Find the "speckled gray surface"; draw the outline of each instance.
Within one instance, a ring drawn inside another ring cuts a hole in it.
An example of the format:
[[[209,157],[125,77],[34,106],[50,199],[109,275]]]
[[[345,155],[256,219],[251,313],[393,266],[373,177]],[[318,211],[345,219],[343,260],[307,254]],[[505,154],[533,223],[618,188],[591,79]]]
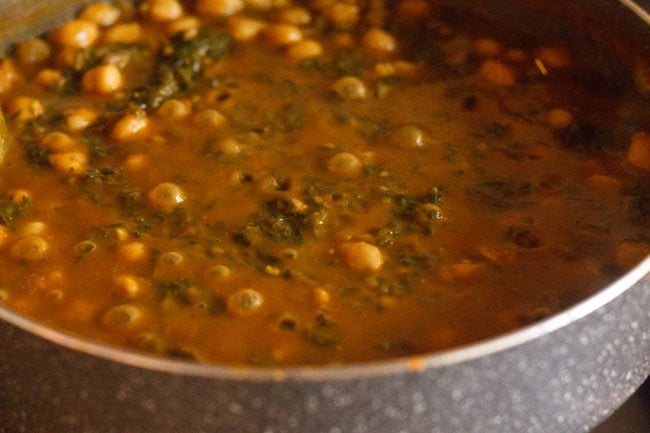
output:
[[[181,376],[139,369],[60,348],[5,324],[0,325],[0,405],[1,433],[48,433],[53,431],[92,433],[200,433],[204,432],[273,433],[509,433],[586,432],[607,416],[635,390],[650,373],[650,281],[647,277],[606,306],[566,327],[522,345],[458,364],[435,367],[418,373],[408,372],[346,380],[258,382],[233,378],[221,379]]]

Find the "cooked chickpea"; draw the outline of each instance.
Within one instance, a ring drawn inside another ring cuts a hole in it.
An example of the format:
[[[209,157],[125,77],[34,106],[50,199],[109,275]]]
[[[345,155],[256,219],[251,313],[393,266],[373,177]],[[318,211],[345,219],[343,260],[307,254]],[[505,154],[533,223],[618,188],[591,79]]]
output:
[[[55,31],[52,36],[54,41],[61,46],[79,48],[87,48],[93,45],[99,36],[99,29],[97,23],[84,19],[75,19],[68,22],[56,30]]]
[[[198,15],[210,18],[211,17],[220,17],[233,15],[241,11],[244,7],[244,2],[241,0],[197,0],[195,4],[195,10]]]
[[[343,99],[352,100],[357,100],[366,98],[368,92],[365,83],[360,79],[354,76],[346,76],[339,79],[333,84],[332,88],[337,95]]]
[[[0,95],[8,91],[18,79],[19,77],[18,71],[17,71],[13,62],[11,59],[5,59],[0,62]]]
[[[11,100],[7,108],[7,113],[16,119],[23,121],[31,120],[41,116],[44,112],[44,106],[38,99],[25,96],[20,96]]]
[[[547,67],[554,69],[566,69],[571,65],[572,61],[570,54],[566,48],[562,47],[549,46],[540,48],[537,53],[537,58]]]
[[[102,317],[101,322],[106,328],[115,330],[116,329],[129,328],[135,326],[141,319],[143,315],[142,311],[136,306],[128,304],[124,304],[113,307],[106,311]]]
[[[422,129],[414,125],[405,125],[395,129],[390,135],[389,138],[391,143],[396,146],[408,149],[414,149],[421,148],[427,144],[427,138]]]
[[[83,151],[68,151],[70,152],[53,153],[49,155],[48,159],[53,168],[58,172],[62,174],[79,176],[84,174],[88,166],[88,156]]]
[[[61,89],[65,81],[64,77],[60,71],[53,69],[47,68],[38,72],[34,78],[34,82],[39,86],[45,89],[57,91]]]
[[[118,250],[118,254],[125,260],[131,262],[136,262],[141,261],[145,259],[149,256],[149,249],[144,243],[135,241],[120,245]]]
[[[78,242],[74,247],[73,251],[76,257],[82,257],[89,254],[93,252],[97,249],[97,244],[90,240],[86,240]]]
[[[357,4],[340,1],[337,1],[325,11],[325,16],[329,19],[331,23],[340,28],[352,28],[359,20],[359,7]]]
[[[344,153],[339,153],[330,158],[327,163],[327,167],[328,171],[341,176],[350,177],[358,176],[360,173],[363,166],[357,157],[351,153],[343,152]]]
[[[45,232],[46,226],[42,221],[32,221],[25,224],[19,228],[16,234],[20,237],[24,237],[36,235],[41,235]]]
[[[352,270],[360,272],[373,272],[378,270],[382,267],[384,260],[383,256],[379,248],[366,242],[350,242],[342,244],[339,248],[339,252],[345,265]]]
[[[157,114],[163,117],[173,119],[180,119],[185,117],[189,115],[191,111],[189,105],[185,102],[175,99],[171,99],[164,102],[157,110]]]
[[[328,290],[324,288],[320,287],[315,287],[312,292],[312,297],[315,303],[320,306],[326,305],[330,303],[331,296]]]
[[[36,235],[28,236],[20,239],[15,242],[10,251],[11,256],[16,259],[26,261],[37,261],[43,259],[49,249],[49,244],[45,239]]]
[[[472,41],[472,50],[478,55],[482,57],[497,57],[501,53],[502,49],[502,45],[497,41],[493,39],[489,38],[480,38]]]
[[[297,26],[303,26],[309,24],[311,21],[311,14],[306,8],[294,6],[280,11],[278,16],[279,20],[285,23]]]
[[[144,115],[128,114],[124,114],[114,126],[111,132],[111,138],[119,142],[125,142],[137,140],[146,137],[148,134],[150,126],[150,119]]]
[[[361,45],[370,51],[383,54],[389,54],[395,52],[397,48],[397,43],[394,37],[389,33],[378,28],[372,28],[365,33],[361,40]]]
[[[222,265],[215,265],[206,271],[207,275],[213,278],[222,279],[227,277],[231,274],[231,270],[228,266]]]
[[[230,35],[236,40],[242,41],[251,40],[257,37],[261,31],[265,28],[266,24],[259,20],[246,17],[236,16],[238,17],[232,17],[228,20],[227,27]]]
[[[9,232],[6,226],[0,224],[0,248],[2,248],[6,243],[9,237]]]
[[[138,42],[142,39],[144,32],[140,24],[134,22],[130,23],[122,23],[116,24],[106,30],[103,36],[103,42],[111,44],[118,43],[129,44],[133,44]]]
[[[302,60],[320,56],[323,51],[322,45],[317,41],[309,39],[306,39],[290,45],[287,50],[287,54],[289,58],[296,60]]]
[[[86,108],[73,108],[65,111],[66,122],[67,128],[71,131],[80,131],[85,129],[92,124],[93,124],[98,117],[98,114],[94,111],[90,109]]]
[[[23,202],[28,201],[33,200],[30,192],[26,190],[22,189],[16,189],[11,192],[9,197],[12,202],[19,204],[25,203]]]
[[[490,83],[494,84],[501,87],[507,87],[512,86],[515,82],[515,75],[511,68],[501,62],[494,60],[486,60],[481,66],[478,72],[479,76]]]
[[[551,128],[556,129],[563,129],[568,127],[572,125],[575,121],[573,114],[567,110],[563,108],[556,108],[549,111],[547,115],[547,122]]]
[[[123,79],[121,71],[115,65],[101,65],[90,69],[84,74],[82,82],[83,89],[88,92],[96,92],[102,94],[110,94],[122,88],[123,84]]]
[[[53,152],[65,152],[72,151],[77,145],[76,141],[71,138],[68,134],[58,131],[54,131],[49,133],[40,141],[40,145],[49,150]]]
[[[242,151],[242,145],[239,141],[232,137],[226,137],[228,138],[221,139],[218,143],[218,149],[223,155],[230,156],[234,156],[240,154]]]
[[[135,276],[131,275],[120,275],[115,277],[113,282],[116,293],[129,298],[133,298],[138,296],[141,292],[141,287],[142,283],[141,279]]]
[[[180,187],[173,183],[169,182],[163,182],[158,185],[148,193],[148,197],[151,204],[159,208],[167,210],[171,210],[182,204],[186,199],[186,194]]]
[[[15,58],[21,63],[25,65],[32,65],[40,63],[48,59],[51,53],[50,45],[42,39],[38,38],[34,38],[19,42],[16,46]]]
[[[222,126],[226,124],[227,120],[225,116],[218,111],[213,109],[206,109],[199,112],[194,116],[194,120],[202,125],[217,128]]]
[[[175,20],[168,22],[165,27],[165,31],[168,36],[174,36],[178,34],[182,34],[186,39],[190,39],[195,36],[198,32],[199,27],[200,23],[199,19],[193,16],[184,16]]]
[[[646,171],[650,171],[650,134],[643,132],[637,132],[632,136],[631,143],[626,154],[626,158],[628,163],[635,167]]]
[[[516,48],[512,48],[514,49],[509,49],[506,53],[506,57],[510,62],[518,64],[522,64],[526,62],[528,60],[528,56],[524,50]]]
[[[248,315],[257,311],[262,307],[264,300],[261,294],[257,291],[250,288],[245,288],[237,291],[228,296],[226,303],[227,305],[227,310],[232,314],[238,316],[243,316]]]
[[[148,167],[148,159],[146,155],[137,153],[139,154],[134,154],[127,157],[124,163],[124,168],[129,172],[135,173],[140,172],[144,170]]]
[[[149,0],[147,1],[143,1],[140,5],[140,11],[151,19],[158,22],[166,22],[177,19],[184,14],[182,5],[176,0]]]
[[[119,18],[121,14],[119,9],[109,3],[102,2],[100,3],[94,3],[87,6],[80,15],[80,18],[93,22],[104,27],[114,24]]]
[[[272,24],[264,29],[264,36],[269,43],[275,46],[287,46],[302,40],[303,36],[302,31],[296,26],[288,24]]]

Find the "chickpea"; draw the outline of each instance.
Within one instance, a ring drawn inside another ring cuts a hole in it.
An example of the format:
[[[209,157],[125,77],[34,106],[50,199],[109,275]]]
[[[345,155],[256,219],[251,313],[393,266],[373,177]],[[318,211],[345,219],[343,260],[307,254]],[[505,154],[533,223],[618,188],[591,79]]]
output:
[[[25,65],[33,65],[44,62],[46,60],[50,57],[51,51],[50,45],[42,39],[38,38],[33,38],[21,42],[16,45],[15,58],[21,63]]]
[[[59,131],[54,131],[49,133],[40,141],[40,145],[49,150],[53,152],[66,152],[71,151],[77,147],[77,143],[67,134]]]
[[[146,155],[142,154],[133,154],[126,158],[124,165],[125,170],[129,172],[135,173],[140,172],[144,170],[148,167],[148,159]]]
[[[73,108],[65,111],[66,121],[67,128],[71,131],[80,131],[85,129],[94,123],[98,117],[98,114],[94,111],[90,109],[86,108]]]
[[[182,34],[186,39],[190,39],[194,37],[198,32],[199,27],[200,23],[199,19],[193,16],[184,16],[175,20],[168,22],[165,27],[165,32],[169,37],[174,36],[178,34]]]
[[[103,36],[103,42],[110,44],[118,43],[129,44],[133,44],[141,41],[144,33],[142,27],[137,23],[134,22],[130,23],[122,23],[116,24],[106,30]]]
[[[537,53],[537,58],[547,67],[554,69],[566,69],[571,65],[572,61],[570,54],[566,48],[557,46],[541,47]]]
[[[90,92],[94,92],[102,94],[110,94],[122,88],[123,84],[122,72],[116,66],[110,65],[101,65],[90,69],[84,74],[82,81],[82,86],[85,91]]]
[[[350,153],[345,152],[339,153],[330,158],[327,163],[327,167],[328,171],[341,176],[350,177],[358,176],[360,173],[362,168],[362,164],[356,156]]]
[[[53,69],[47,68],[38,72],[34,78],[34,82],[39,86],[45,89],[56,91],[58,91],[62,88],[65,81],[64,77],[60,71]]]
[[[339,246],[339,252],[345,265],[352,270],[360,272],[373,272],[379,270],[382,266],[384,262],[383,256],[379,248],[366,242],[349,242]]]
[[[331,23],[340,28],[352,28],[359,20],[359,7],[357,4],[338,1],[325,11],[325,16],[329,19]]]
[[[18,237],[25,237],[37,235],[41,235],[45,232],[46,226],[42,221],[33,221],[23,225],[17,232]]]
[[[483,268],[483,266],[479,264],[468,261],[461,261],[461,262],[440,266],[438,273],[439,277],[445,282],[451,284],[459,280],[465,280],[472,279],[479,276]]]
[[[264,29],[264,35],[266,39],[271,45],[278,46],[285,46],[290,45],[303,39],[302,31],[296,26],[288,24],[272,24]]]
[[[288,57],[294,60],[303,60],[311,58],[320,56],[323,51],[322,45],[318,42],[314,40],[308,39],[303,40],[293,44],[288,47],[287,52]]]
[[[227,120],[225,116],[218,111],[213,109],[206,109],[199,112],[194,116],[194,120],[202,125],[211,127],[218,128],[226,124]]]
[[[230,275],[232,271],[231,270],[228,266],[222,265],[215,265],[207,270],[206,273],[209,277],[220,279],[226,278]]]
[[[365,99],[368,93],[366,86],[362,80],[353,76],[346,76],[339,79],[333,84],[332,88],[337,95],[343,99],[352,100],[356,100]]]
[[[166,210],[171,210],[182,204],[186,199],[186,195],[182,189],[174,183],[168,182],[164,182],[159,184],[148,193],[148,197],[151,204],[156,207]]]
[[[489,38],[480,38],[473,41],[472,46],[472,50],[478,55],[482,57],[497,57],[501,53],[502,49],[502,45],[497,41],[493,39]]]
[[[119,142],[125,142],[137,140],[145,137],[148,135],[150,127],[150,119],[144,115],[126,114],[120,118],[111,131],[111,138]]]
[[[509,49],[506,53],[506,58],[511,62],[517,64],[521,64],[525,63],[528,59],[528,56],[524,50],[516,48],[512,48],[514,49]]]
[[[382,54],[389,54],[395,52],[397,49],[397,42],[393,36],[387,32],[378,28],[372,28],[365,33],[361,40],[361,45],[370,51]]]
[[[181,4],[176,0],[149,0],[141,3],[140,7],[140,11],[154,21],[161,22],[166,22],[174,20],[182,16],[184,12]]]
[[[228,21],[227,26],[229,34],[236,40],[243,41],[251,40],[257,37],[266,26],[264,22],[256,19],[238,16],[236,17],[231,17]]]
[[[52,35],[54,42],[63,47],[87,48],[93,45],[99,36],[99,30],[98,25],[94,22],[83,19],[76,19],[66,23],[55,31]]]
[[[262,307],[264,300],[261,294],[257,291],[250,288],[245,288],[237,291],[228,296],[226,303],[227,305],[227,310],[232,314],[238,316],[243,316],[248,315],[257,311]]]
[[[22,238],[15,242],[10,251],[11,256],[18,260],[27,261],[37,261],[43,259],[49,249],[49,244],[45,239],[36,235],[35,235]]]
[[[323,306],[329,304],[331,300],[330,292],[326,289],[321,287],[315,287],[312,292],[312,297],[315,303],[319,306]]]
[[[220,17],[233,15],[241,11],[244,7],[244,2],[241,0],[197,0],[195,4],[195,9],[197,14],[204,17]]]
[[[123,304],[111,308],[106,311],[102,317],[101,320],[102,325],[109,329],[119,329],[130,328],[138,324],[138,322],[142,319],[143,313],[138,307],[128,304]]]
[[[180,119],[186,117],[190,114],[191,110],[187,103],[175,99],[171,99],[164,102],[157,110],[157,114],[163,117],[173,119]]]
[[[9,59],[5,59],[0,62],[0,95],[8,91],[18,79],[19,75],[17,71],[13,62]]]
[[[427,144],[428,140],[424,132],[418,127],[414,125],[406,125],[399,127],[392,132],[389,137],[390,141],[393,145],[407,149],[414,149],[421,148]]]
[[[0,248],[2,248],[6,243],[9,237],[9,232],[6,226],[0,224]]]
[[[82,19],[93,22],[104,27],[114,24],[120,18],[120,10],[116,7],[108,3],[103,2],[99,3],[94,3],[87,6],[80,15]]]
[[[311,21],[311,14],[306,8],[294,6],[280,11],[279,16],[279,20],[287,24],[290,24],[296,26],[303,26],[309,24]]]
[[[650,134],[643,132],[637,132],[632,136],[631,143],[626,154],[626,159],[628,163],[635,167],[646,171],[650,171]]]
[[[21,204],[27,201],[31,201],[32,199],[31,193],[29,191],[22,189],[17,189],[12,191],[9,197],[12,202],[19,204]]]
[[[97,249],[97,244],[90,240],[85,240],[80,242],[79,242],[74,246],[73,251],[76,257],[82,257],[89,254],[93,252]]]
[[[77,151],[68,151],[70,152],[53,153],[49,155],[48,159],[53,168],[58,172],[62,174],[79,176],[84,174],[88,166],[88,157],[85,152]]]
[[[20,96],[11,100],[8,106],[7,113],[16,119],[22,121],[32,120],[40,116],[44,113],[44,106],[38,99],[25,96]]]
[[[220,153],[226,156],[236,156],[242,152],[242,145],[239,141],[232,137],[228,137],[219,141],[217,146]]]
[[[113,281],[116,293],[129,298],[133,298],[138,296],[141,292],[142,281],[138,277],[131,275],[120,275],[115,277]]]
[[[510,67],[496,60],[487,60],[480,66],[478,73],[481,78],[492,84],[502,87],[508,87],[514,85],[515,81],[514,73]]]
[[[575,121],[573,114],[567,110],[563,108],[556,108],[549,111],[547,115],[547,122],[551,128],[556,129],[563,129],[568,127],[572,125]]]
[[[121,258],[129,262],[137,262],[142,261],[149,257],[149,250],[147,246],[143,243],[134,241],[120,245],[118,252]]]

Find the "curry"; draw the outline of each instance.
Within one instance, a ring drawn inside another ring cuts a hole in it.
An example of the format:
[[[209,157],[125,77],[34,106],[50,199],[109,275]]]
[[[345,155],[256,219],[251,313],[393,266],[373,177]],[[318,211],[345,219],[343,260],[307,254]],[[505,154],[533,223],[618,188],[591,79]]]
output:
[[[610,83],[595,71],[586,71],[564,43],[512,32],[477,17],[420,0],[382,1],[313,0],[307,4],[282,0],[145,0],[132,8],[119,3],[94,3],[52,33],[17,43],[11,55],[0,62],[0,99],[12,140],[0,171],[0,300],[7,306],[44,323],[95,340],[156,354],[204,362],[269,366],[349,363],[423,354],[488,338],[540,320],[589,296],[643,259],[650,250],[650,118],[647,69],[637,68],[636,83]]]

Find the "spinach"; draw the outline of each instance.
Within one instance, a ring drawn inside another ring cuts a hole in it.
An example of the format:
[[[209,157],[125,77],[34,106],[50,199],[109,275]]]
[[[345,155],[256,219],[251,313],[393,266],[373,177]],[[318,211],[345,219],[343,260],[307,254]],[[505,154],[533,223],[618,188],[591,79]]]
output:
[[[5,199],[0,199],[0,223],[10,228],[14,228],[16,224],[17,220],[25,216],[29,213],[29,209],[32,203],[30,199],[25,198],[21,202],[17,203],[11,200]]]
[[[229,52],[230,46],[230,39],[227,34],[216,29],[205,27],[193,39],[185,40],[182,36],[178,36],[172,40],[170,45],[164,49],[156,62],[156,67],[152,72],[148,84],[134,90],[130,95],[129,102],[143,109],[158,107],[166,100],[178,92],[189,90],[193,87],[197,78],[208,61],[217,61]]]
[[[305,222],[305,217],[304,213],[297,209],[292,201],[284,198],[277,198],[264,203],[262,211],[254,215],[249,223],[235,234],[235,240],[241,244],[247,246],[259,243],[258,235],[273,241],[298,245],[303,242],[303,229]]]

